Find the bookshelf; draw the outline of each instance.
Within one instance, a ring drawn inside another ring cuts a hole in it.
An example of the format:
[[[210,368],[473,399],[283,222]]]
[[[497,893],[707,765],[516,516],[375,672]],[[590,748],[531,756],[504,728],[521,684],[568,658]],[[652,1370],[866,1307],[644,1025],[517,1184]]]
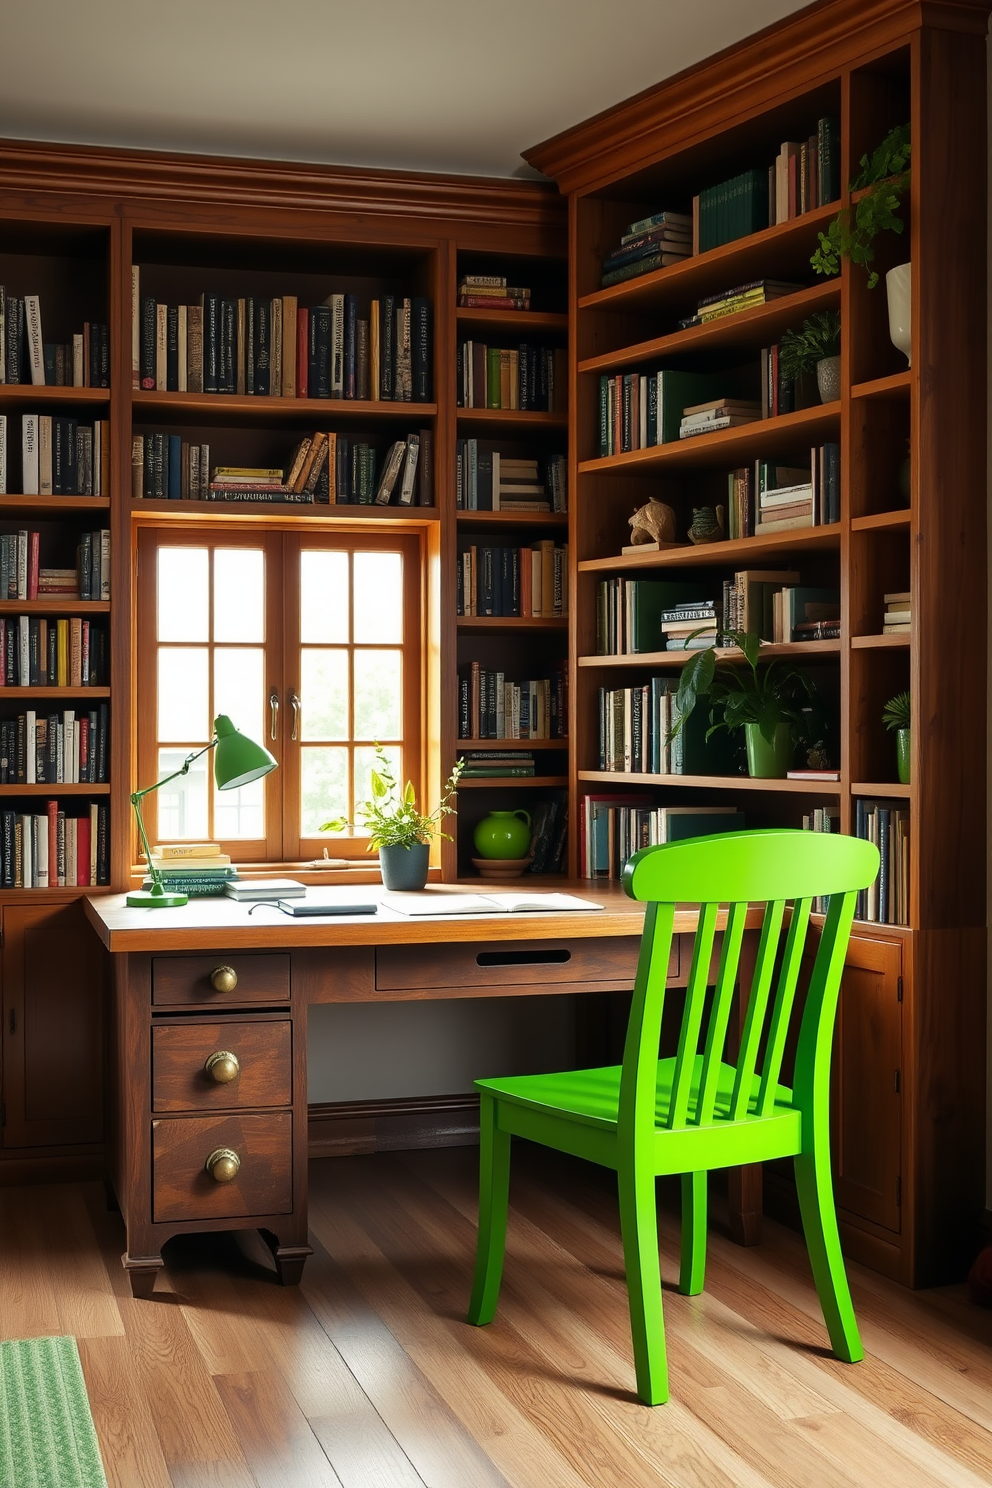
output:
[[[832,809],[846,832],[873,800],[908,813],[910,840],[908,912],[899,925],[857,920],[844,980],[834,1077],[836,1090],[835,1173],[845,1247],[851,1255],[910,1284],[960,1276],[976,1252],[984,1192],[985,1071],[985,351],[967,323],[984,325],[985,82],[983,45],[989,5],[934,4],[925,19],[909,4],[833,0],[770,28],[723,54],[526,152],[569,198],[571,349],[571,816],[580,823],[587,794],[665,805],[737,806],[749,825],[797,825],[818,806]],[[804,584],[834,586],[842,598],[840,639],[769,646],[766,655],[800,662],[833,705],[835,781],[756,780],[705,767],[688,776],[598,770],[598,689],[638,687],[654,674],[675,680],[686,657],[664,651],[619,657],[596,654],[596,584],[612,577],[695,580],[719,598],[722,579],[747,569],[799,569]],[[667,367],[733,373],[737,387],[753,388],[757,353],[816,310],[838,310],[842,325],[840,398],[691,439],[602,457],[598,449],[600,378]],[[806,140],[823,115],[839,120],[841,198],[662,268],[601,288],[601,264],[628,225],[662,210],[689,214],[694,194],[773,160],[783,140]],[[629,514],[653,495],[675,508],[682,542],[694,507],[719,502],[728,470],[756,459],[782,460],[829,440],[840,443],[840,520],[828,525],[646,553],[623,554]],[[846,185],[889,128],[909,120],[912,134],[911,188],[904,199],[905,234],[877,239],[879,271],[911,258],[913,265],[913,348],[910,368],[888,338],[884,281],[869,292],[865,272],[845,262],[838,278],[818,279],[808,263],[819,232],[850,198]],[[678,329],[704,298],[763,277],[795,282],[794,291],[737,314]],[[897,783],[893,737],[880,724],[884,701],[900,690],[911,691],[914,723],[911,785]],[[883,593],[912,593],[911,632],[882,634]],[[765,1204],[776,1213],[795,1213],[787,1178],[765,1174]],[[761,1179],[747,1170],[737,1178],[753,1231],[761,1206]],[[940,241],[956,243],[952,295]],[[900,495],[900,471],[909,451],[909,499]],[[572,833],[571,870],[581,863],[580,833]]]

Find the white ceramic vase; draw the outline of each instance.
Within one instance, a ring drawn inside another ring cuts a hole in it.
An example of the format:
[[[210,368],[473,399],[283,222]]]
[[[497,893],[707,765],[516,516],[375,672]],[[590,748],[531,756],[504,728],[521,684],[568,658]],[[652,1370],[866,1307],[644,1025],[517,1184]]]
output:
[[[908,262],[892,268],[886,275],[886,285],[888,305],[889,331],[891,341],[906,357],[911,366],[911,295],[912,265]]]
[[[840,398],[840,355],[823,358],[816,363],[816,372],[819,395],[822,403],[828,403]]]

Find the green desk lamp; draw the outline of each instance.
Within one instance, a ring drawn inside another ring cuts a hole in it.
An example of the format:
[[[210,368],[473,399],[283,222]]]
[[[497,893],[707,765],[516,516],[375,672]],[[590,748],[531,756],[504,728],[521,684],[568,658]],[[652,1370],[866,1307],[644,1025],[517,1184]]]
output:
[[[185,906],[188,901],[186,894],[167,892],[163,886],[161,870],[154,865],[143,822],[140,803],[145,796],[171,781],[187,774],[192,763],[210,750],[215,750],[214,771],[216,786],[221,790],[231,790],[247,784],[269,773],[277,767],[277,762],[268,750],[240,733],[226,715],[218,715],[214,721],[214,737],[208,745],[188,755],[180,768],[147,788],[134,792],[130,798],[136,816],[141,844],[148,862],[153,887],[133,892],[126,897],[128,907],[157,908],[173,908]]]

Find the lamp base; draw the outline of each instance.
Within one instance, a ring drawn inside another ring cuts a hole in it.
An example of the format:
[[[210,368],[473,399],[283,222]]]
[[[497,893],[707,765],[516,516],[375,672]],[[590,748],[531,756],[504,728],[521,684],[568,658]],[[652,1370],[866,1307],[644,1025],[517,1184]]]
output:
[[[160,908],[176,908],[185,906],[188,902],[188,896],[182,893],[169,893],[151,889],[132,892],[126,896],[126,906],[149,909]]]

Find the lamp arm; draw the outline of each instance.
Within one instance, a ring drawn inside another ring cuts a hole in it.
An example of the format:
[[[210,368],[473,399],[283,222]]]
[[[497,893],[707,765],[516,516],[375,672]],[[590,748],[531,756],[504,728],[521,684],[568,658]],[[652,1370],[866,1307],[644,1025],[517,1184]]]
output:
[[[152,893],[157,894],[164,893],[160,870],[154,865],[144,826],[140,802],[148,794],[159,789],[165,784],[179,777],[187,774],[192,763],[210,750],[216,747],[218,741],[215,737],[210,743],[202,748],[189,754],[180,768],[145,788],[132,793],[130,798],[138,825],[140,839],[153,883]]]

